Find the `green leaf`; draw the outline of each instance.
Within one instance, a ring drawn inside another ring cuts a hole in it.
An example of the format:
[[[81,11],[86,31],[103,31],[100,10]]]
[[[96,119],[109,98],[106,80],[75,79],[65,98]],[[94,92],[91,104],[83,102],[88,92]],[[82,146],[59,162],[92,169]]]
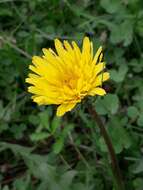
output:
[[[26,125],[23,123],[19,124],[21,125],[15,125],[17,124],[12,125],[10,129],[9,130],[13,135],[16,139],[19,139],[23,137],[24,133],[24,132],[26,129]]]
[[[139,116],[138,121],[137,119],[137,124],[142,127],[143,127],[143,114],[142,112]]]
[[[129,106],[127,110],[127,113],[129,118],[134,119],[138,116],[139,112],[137,108],[134,106]]]
[[[97,99],[95,103],[95,107],[97,112],[101,115],[105,115],[109,112],[108,111],[104,105],[103,100],[104,99],[98,98]]]
[[[143,186],[143,179],[139,177],[135,179],[134,178],[133,183],[135,190],[142,190]]]
[[[28,175],[28,177],[27,175],[25,179],[25,177],[23,178],[19,178],[14,181],[13,185],[16,190],[20,189],[23,190],[28,190],[29,189],[30,190],[31,189],[29,185],[31,180],[30,175]]]
[[[3,103],[0,99],[0,119],[3,117],[5,110],[3,106]]]
[[[116,154],[117,154],[121,153],[124,148],[126,149],[130,148],[131,144],[132,144],[131,141],[130,137],[126,130],[122,127],[112,126],[114,127],[109,127],[108,132],[111,138],[113,146],[115,150]],[[108,150],[103,138],[104,137],[100,137],[99,142],[100,147],[103,152],[108,152]]]
[[[50,130],[49,121],[49,111],[47,110],[45,110],[39,113],[40,123],[42,126],[42,127]]]
[[[9,125],[7,123],[3,122],[1,122],[0,125],[0,133],[1,133],[9,129]]]
[[[133,39],[133,21],[131,20],[125,20],[124,22],[120,23],[118,23],[118,28],[116,23],[115,25],[114,25],[110,28],[111,32],[110,39],[111,43],[115,44],[119,43],[123,43],[124,46],[126,46],[130,45]]]
[[[39,119],[38,115],[31,115],[33,114],[29,115],[29,118],[28,119],[30,123],[36,126],[40,123],[40,119]]]
[[[9,190],[9,187],[6,185],[5,185],[2,190]]]
[[[32,141],[38,141],[43,140],[49,137],[50,135],[51,137],[51,134],[47,132],[35,132],[37,133],[33,133],[30,137]]]
[[[143,60],[141,59],[142,60],[136,59],[132,59],[129,64],[132,66],[133,70],[135,73],[139,73],[142,72],[143,66]]]
[[[122,82],[125,78],[126,74],[128,70],[128,67],[125,65],[121,65],[118,70],[113,69],[111,70],[110,71],[111,79],[116,82]]]
[[[126,46],[130,45],[132,43],[133,37],[133,21],[131,20],[125,20],[121,26],[123,27],[121,28],[122,30],[123,35],[124,33],[123,37],[124,35],[123,41],[123,45]]]
[[[138,34],[142,37],[143,37],[143,18],[141,18],[137,20],[136,26],[136,30]]]
[[[61,151],[63,147],[64,143],[64,139],[62,138],[58,138],[60,139],[56,140],[55,144],[53,146],[53,150],[55,154],[59,154]]]
[[[77,173],[77,172],[73,170],[68,170],[70,171],[65,172],[61,177],[60,183],[62,187],[63,186],[64,189],[68,189],[72,183],[73,181],[73,179]]]
[[[12,17],[12,12],[13,14],[12,10],[11,10],[7,8],[6,8],[2,7],[4,8],[0,7],[0,17],[7,17],[5,16],[10,17]],[[2,2],[1,1],[1,3],[2,3]]]
[[[106,108],[111,114],[115,114],[118,110],[119,106],[119,99],[117,95],[115,94],[107,94],[104,98],[103,102],[105,107],[106,107]]]
[[[68,132],[72,132],[71,131],[74,127],[75,125],[71,123],[69,124],[65,127],[64,128],[61,135],[63,138],[67,138],[65,137],[70,133]]]
[[[121,7],[122,9],[121,2],[122,1],[116,0],[101,0],[100,5],[101,3],[101,5],[107,12],[113,14],[111,13],[115,13],[119,11],[120,11]]]
[[[30,155],[31,151],[35,148],[31,148],[18,145],[14,144],[7,143],[3,142],[0,142],[0,152],[4,151],[5,150],[10,149],[15,155],[16,156],[21,155],[22,157]]]
[[[114,114],[117,113],[119,106],[119,99],[117,95],[113,94],[107,94],[106,96],[101,99],[101,98],[96,100],[95,105],[97,112],[102,115],[106,115],[108,113]]]
[[[52,134],[54,134],[57,128],[60,127],[61,123],[61,119],[62,118],[58,117],[55,116],[52,121],[51,124],[51,125],[50,129]]]
[[[136,167],[133,172],[134,173],[138,173],[136,174],[143,172],[143,159],[141,159],[136,163]]]

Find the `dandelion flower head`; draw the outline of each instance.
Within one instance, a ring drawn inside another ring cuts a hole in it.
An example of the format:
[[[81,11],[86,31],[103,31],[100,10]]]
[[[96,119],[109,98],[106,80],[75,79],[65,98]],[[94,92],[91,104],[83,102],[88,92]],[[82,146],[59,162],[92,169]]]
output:
[[[32,99],[39,105],[47,105],[54,104],[58,105],[57,112],[57,116],[62,116],[68,111],[73,109],[77,103],[81,102],[81,100],[87,96],[93,96],[97,95],[102,96],[106,94],[105,90],[102,87],[102,82],[103,82],[109,79],[109,73],[104,71],[105,67],[105,62],[103,62],[103,56],[102,47],[99,48],[94,56],[93,49],[93,44],[87,36],[83,40],[82,51],[78,46],[74,40],[71,44],[68,41],[64,40],[62,44],[61,40],[55,39],[55,46],[56,52],[51,49],[43,49],[44,56],[33,56],[32,61],[33,64],[28,67],[32,71],[26,80],[31,86],[28,87],[28,91],[33,94]]]

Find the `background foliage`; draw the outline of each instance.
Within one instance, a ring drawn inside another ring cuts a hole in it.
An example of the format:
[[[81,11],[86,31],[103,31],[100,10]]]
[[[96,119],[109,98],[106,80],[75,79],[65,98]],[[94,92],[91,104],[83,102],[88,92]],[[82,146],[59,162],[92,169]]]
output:
[[[77,106],[76,110],[71,113],[66,114],[61,120],[55,116],[55,106],[39,107],[31,101],[30,96],[26,90],[25,78],[28,73],[28,66],[31,62],[31,55],[40,55],[42,47],[53,47],[53,40],[56,36],[61,39],[76,40],[80,45],[84,35],[88,35],[93,40],[95,51],[99,45],[103,45],[105,52],[105,58],[111,75],[111,79],[105,86],[108,95],[103,98],[96,98],[91,100],[100,115],[102,115],[116,152],[126,185],[126,189],[135,190],[143,190],[143,73],[143,0],[137,0],[72,0],[0,0],[0,159],[0,190],[108,190],[113,188],[113,179],[108,162],[109,156],[103,140],[95,124],[91,119],[87,109],[87,103]]]

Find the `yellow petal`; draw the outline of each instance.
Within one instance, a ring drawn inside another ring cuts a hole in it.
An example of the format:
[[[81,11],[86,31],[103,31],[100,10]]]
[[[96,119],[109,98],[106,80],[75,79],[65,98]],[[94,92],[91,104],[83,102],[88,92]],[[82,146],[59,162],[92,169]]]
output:
[[[99,58],[100,55],[102,51],[102,47],[100,46],[95,55],[93,60],[94,64],[97,64],[98,58],[101,60],[101,58]],[[101,57],[102,57],[102,56],[101,55]]]
[[[102,83],[110,78],[110,74],[107,72],[103,72],[105,73],[102,73],[96,77],[95,82],[93,84],[94,87],[102,85]]]
[[[44,88],[44,85],[43,87],[36,85],[38,86],[32,86],[28,87],[28,92],[29,92],[36,95],[48,97],[49,98],[59,102],[60,101],[62,97],[60,96],[60,92],[57,88],[57,93],[55,90],[54,92],[51,85],[51,88],[48,88],[48,85],[47,88]]]
[[[81,57],[81,52],[77,44],[75,44],[77,43],[73,41],[72,43],[75,54],[78,62],[77,63],[78,65]]]
[[[34,86],[30,86],[29,88],[28,86],[28,92],[33,93],[31,94],[42,95],[43,94],[42,90],[39,89]]]
[[[34,66],[33,65],[29,65],[29,69],[35,73],[39,75],[40,74],[38,69]]]
[[[50,70],[54,70],[54,74],[56,72],[60,72],[60,76],[62,72],[63,73],[65,65],[59,56],[57,55],[56,54],[53,50],[49,48],[49,49],[44,48],[42,49],[44,54],[43,59],[47,61],[48,63],[48,71]],[[50,72],[51,74],[51,71]]]
[[[43,95],[44,96],[39,96],[33,97],[33,101],[37,103],[39,105],[47,105],[53,104],[57,104],[61,103],[56,100],[48,97],[47,97]]]
[[[99,57],[99,62],[101,62],[103,58],[103,54],[102,51]]]
[[[60,57],[64,57],[65,53],[65,50],[61,41],[57,39],[55,39],[55,47],[57,52]]]
[[[75,107],[76,103],[71,103],[67,104],[60,104],[62,105],[58,106],[57,111],[56,115],[57,113],[57,117],[58,115],[59,117],[64,115],[66,112],[70,111]]]
[[[94,43],[90,42],[90,47],[91,45],[90,49],[91,57],[93,60],[93,44]]]
[[[95,76],[101,72],[105,67],[105,62],[101,62],[103,63],[100,63],[96,65],[95,64],[94,71],[93,75]]]
[[[54,76],[55,78],[56,72],[59,72],[50,64],[48,64],[47,60],[37,56],[33,56],[32,61],[32,63],[35,65],[31,65],[29,66],[30,70],[31,70],[41,76],[45,76],[49,75],[49,74]]]
[[[72,52],[73,50],[71,46],[67,40],[64,40],[64,47],[65,47],[67,51]]]
[[[92,96],[97,95],[98,95],[102,96],[106,94],[105,90],[102,88],[96,87],[98,88],[95,88],[91,90],[90,90],[88,94]]]
[[[89,51],[90,51],[91,45],[90,41],[88,37],[84,37],[83,42],[82,53]]]
[[[62,65],[62,67],[66,73],[67,72],[71,69],[76,61],[76,59],[75,61],[76,56],[70,44],[66,41],[64,41],[64,47],[63,45],[57,38],[55,41],[55,47],[57,52],[59,56],[57,57],[61,59],[62,63],[60,61],[60,65]]]
[[[77,90],[80,92],[83,86],[84,82],[83,78],[79,78],[77,82]]]
[[[42,57],[37,56],[33,56],[32,58],[32,62],[35,66],[39,67],[38,66],[43,64],[44,63],[45,63],[44,59],[40,58]]]
[[[39,76],[35,74],[31,73],[29,73],[28,77],[31,78],[35,79],[39,78]]]

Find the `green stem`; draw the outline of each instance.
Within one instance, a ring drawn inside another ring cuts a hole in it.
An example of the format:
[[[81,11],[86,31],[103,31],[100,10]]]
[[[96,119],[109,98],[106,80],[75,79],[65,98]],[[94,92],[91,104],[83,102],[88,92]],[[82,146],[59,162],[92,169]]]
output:
[[[75,150],[78,154],[87,168],[90,169],[90,167],[87,161],[78,148],[75,144],[73,138],[71,134],[69,132],[69,137],[71,142],[75,149]]]
[[[101,118],[100,117],[95,110],[96,109],[90,108],[89,111],[92,117],[96,122],[100,130],[101,134],[103,137],[108,149],[110,155],[111,161],[111,165],[113,174],[115,178],[118,190],[125,190],[124,183],[122,179],[122,177],[118,163],[114,149],[112,143],[108,134],[105,128]]]

